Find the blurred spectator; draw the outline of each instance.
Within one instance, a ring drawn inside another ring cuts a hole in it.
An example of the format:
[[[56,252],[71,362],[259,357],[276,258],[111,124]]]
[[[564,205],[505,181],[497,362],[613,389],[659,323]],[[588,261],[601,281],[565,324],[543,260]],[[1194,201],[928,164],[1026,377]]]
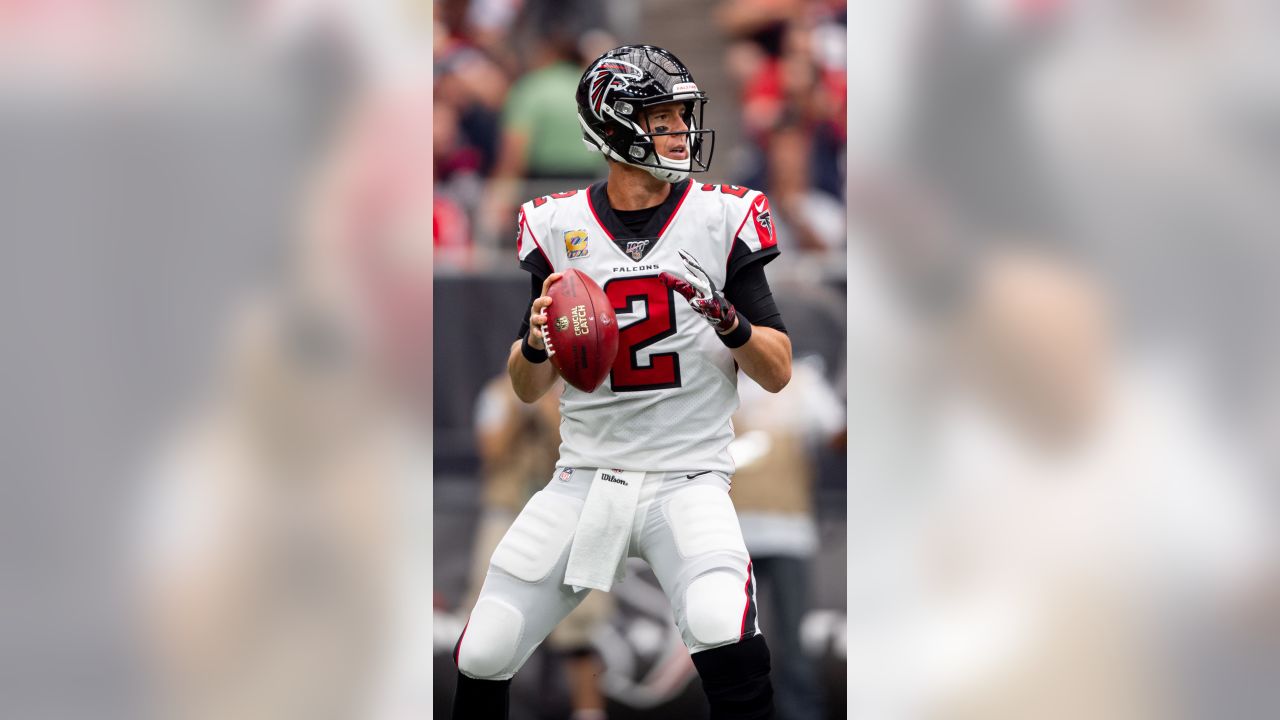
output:
[[[1280,242],[1280,214],[1273,199],[1280,190],[1280,97],[1275,79],[1280,68],[1280,18],[1273,4],[1257,0],[1222,1],[1184,0],[1177,2],[1086,4],[1072,14],[1069,41],[1054,43],[1028,89],[1025,109],[1066,206],[1072,210],[1081,245],[1114,282],[1124,301],[1127,321],[1151,337],[1192,349],[1213,372],[1218,402],[1228,420],[1277,464],[1276,418],[1280,418],[1280,323],[1275,322],[1275,308],[1280,307]]]
[[[476,414],[477,445],[482,466],[481,512],[472,553],[471,584],[468,606],[478,597],[493,553],[526,502],[553,477],[559,449],[559,391],[554,389],[532,405],[520,402],[505,372],[486,385],[477,401]],[[599,682],[603,668],[592,644],[592,637],[613,611],[612,594],[592,591],[548,636],[548,648],[562,656],[569,683],[573,715],[571,720],[605,720],[605,702]]]
[[[438,100],[434,101],[431,121],[433,130],[433,159],[432,232],[435,261],[443,268],[466,268],[471,266],[475,256],[472,233],[466,203],[473,205],[479,198],[482,186],[481,174],[484,158],[479,148],[466,142],[456,110],[451,104]]]
[[[391,415],[363,351],[360,332],[326,302],[284,297],[257,303],[236,321],[229,373],[205,409],[166,447],[143,517],[142,611],[160,716],[193,720],[235,717],[268,720],[363,717],[369,715],[389,618],[393,520],[390,501],[399,474],[405,472],[409,438]]]
[[[524,177],[535,179],[576,179],[595,176],[603,170],[603,158],[585,148],[574,100],[578,83],[583,71],[582,61],[577,52],[576,38],[561,33],[552,32],[541,38],[535,49],[531,69],[516,82],[506,100],[502,121],[502,142],[500,160],[494,174],[497,180]]]
[[[926,510],[930,527],[922,547],[917,687],[922,716],[944,718],[1166,717],[1193,697],[1204,680],[1183,675],[1175,649],[1185,634],[1201,634],[1228,621],[1241,600],[1260,590],[1273,556],[1254,474],[1206,418],[1203,406],[1187,389],[1195,386],[1177,368],[1138,362],[1113,340],[1108,302],[1089,276],[1052,257],[1002,251],[982,263],[958,324],[949,365],[959,383],[939,398],[933,494]]]
[[[725,55],[726,65],[740,88],[743,126],[747,131],[746,166],[735,171],[743,176],[742,183],[766,191],[778,212],[779,235],[796,243],[800,250],[819,251],[844,247],[844,167],[846,90],[844,36],[845,13],[844,2],[820,2],[754,0],[720,4],[717,15],[721,25],[733,39]]]
[[[468,144],[459,120],[459,114],[454,105],[437,99],[434,103],[432,115],[433,129],[433,170],[435,179],[446,182],[468,174],[480,175],[484,169],[485,158],[480,148],[473,144]]]
[[[581,42],[589,44],[592,33],[608,27],[625,27],[626,6],[635,4],[626,0],[455,0],[447,4],[457,6],[457,13],[461,13],[465,5],[465,34],[500,64],[509,75],[517,76],[528,68],[528,48],[540,42],[545,35],[558,33],[582,38]],[[610,44],[593,54],[582,48],[584,57],[594,57],[615,46],[611,39]]]
[[[813,504],[816,480],[815,447],[833,442],[845,428],[845,411],[823,374],[817,357],[796,360],[790,383],[778,394],[770,394],[744,375],[740,376],[741,405],[733,420],[737,436],[730,448],[737,468],[733,477],[731,494],[759,585],[768,597],[762,605],[762,624],[774,656],[774,690],[779,720],[820,720],[825,717],[816,664],[801,647],[801,624],[810,608],[811,562],[819,544]]]
[[[330,129],[345,102],[378,74],[362,60],[430,49],[401,22],[380,22],[374,33],[360,20],[390,20],[390,3],[271,0],[261,2],[101,3],[90,0],[20,0],[0,4],[0,203],[11,273],[5,277],[5,447],[5,587],[0,618],[5,673],[0,714],[6,717],[367,717],[368,687],[379,673],[389,545],[389,466],[400,466],[378,385],[359,322],[312,297],[268,298],[236,332],[234,365],[214,390],[191,387],[221,343],[208,332],[243,288],[279,272],[282,236],[295,236],[297,191],[314,165],[317,135]],[[139,456],[153,454],[160,434],[173,443],[155,477],[144,529],[136,513]],[[426,169],[426,157],[415,154],[429,127],[429,106],[414,134],[396,140],[401,163]],[[144,534],[144,589],[120,540]],[[174,703],[150,713],[139,706],[152,679]],[[203,395],[197,417],[173,417],[193,391]],[[424,229],[430,203],[425,192],[413,208]]]
[[[506,101],[503,113],[501,151],[479,220],[487,236],[505,239],[519,203],[527,199],[520,196],[523,179],[563,180],[575,187],[584,180],[601,176],[605,167],[603,157],[585,147],[576,110],[575,95],[583,70],[575,38],[561,31],[550,31],[538,39],[534,53],[532,69],[515,83]]]
[[[437,195],[433,200],[433,220],[432,231],[434,252],[433,259],[443,267],[470,267],[473,249],[467,216],[461,207],[444,195]]]
[[[1051,181],[1045,171],[1041,149],[1036,146],[1026,109],[1028,84],[1060,26],[1057,1],[1046,2],[976,3],[925,2],[920,12],[925,14],[913,52],[921,57],[911,66],[915,73],[910,89],[911,112],[903,121],[903,161],[914,180],[923,184],[926,193],[936,193],[957,219],[966,244],[994,236],[1059,237],[1063,232]]]
[[[434,64],[434,92],[436,101],[452,109],[453,113],[447,120],[456,127],[457,139],[454,144],[461,150],[475,156],[474,167],[463,165],[438,168],[450,172],[436,179],[448,181],[456,171],[477,170],[482,174],[490,173],[498,154],[500,114],[508,88],[507,76],[499,66],[457,29],[437,22],[433,52]]]
[[[870,647],[850,685],[865,697],[902,691],[883,715],[950,718],[1160,717],[1247,718],[1276,716],[1275,491],[1275,424],[1277,335],[1276,152],[1277,14],[1268,2],[1005,2],[923,0],[859,14],[853,42],[858,133],[854,193],[862,225],[886,256],[891,276],[926,321],[903,354],[866,343],[880,387],[891,387],[896,368],[937,359],[929,344],[948,343],[953,352],[863,422],[866,437],[903,413],[901,436],[862,443],[897,464],[867,515],[898,517],[869,532],[851,569],[862,589],[849,598],[874,609],[852,615],[856,653]],[[886,590],[901,578],[913,555],[922,581],[899,594]],[[907,676],[886,671],[894,652],[910,657]],[[866,414],[856,374],[851,365],[851,407]],[[894,614],[904,622],[881,631]]]
[[[429,406],[431,372],[432,264],[427,212],[431,212],[431,238],[445,250],[465,258],[468,250],[466,221],[449,196],[437,189],[434,197],[427,173],[430,146],[423,130],[435,106],[424,83],[369,91],[353,103],[331,146],[324,152],[305,196],[302,238],[291,268],[302,285],[347,302],[370,333],[378,370],[396,387],[403,402],[424,413]]]
[[[516,75],[520,69],[520,62],[511,40],[514,29],[527,0],[471,0],[467,2],[459,2],[452,0],[449,4],[457,6],[466,6],[465,22],[470,35],[475,39],[476,44],[494,57],[509,75]]]

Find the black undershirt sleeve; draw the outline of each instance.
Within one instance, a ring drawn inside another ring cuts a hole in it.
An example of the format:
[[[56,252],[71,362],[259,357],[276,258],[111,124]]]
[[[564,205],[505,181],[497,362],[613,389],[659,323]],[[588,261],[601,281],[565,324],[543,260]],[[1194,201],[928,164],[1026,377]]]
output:
[[[765,262],[761,260],[740,266],[727,283],[724,289],[725,296],[741,314],[747,318],[752,325],[768,327],[786,333],[787,331],[775,302],[764,271]]]
[[[539,255],[532,255],[527,259],[521,262],[521,267],[530,273],[531,283],[531,296],[524,310],[522,323],[516,339],[524,338],[528,331],[530,326],[529,322],[533,301],[540,297],[543,283],[551,273],[551,269],[544,258]]]

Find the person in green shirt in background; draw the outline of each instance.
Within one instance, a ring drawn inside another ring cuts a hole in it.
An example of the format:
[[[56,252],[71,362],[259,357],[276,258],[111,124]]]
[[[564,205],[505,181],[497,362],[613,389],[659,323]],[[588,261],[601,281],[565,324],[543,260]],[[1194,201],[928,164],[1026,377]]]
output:
[[[571,40],[551,37],[541,42],[537,51],[534,69],[522,77],[509,93],[502,115],[502,143],[498,170],[535,179],[592,178],[604,172],[602,156],[590,152],[585,148],[574,104],[566,100],[573,97],[582,72]]]
[[[582,179],[584,185],[604,175],[605,165],[601,156],[588,150],[584,145],[573,99],[583,69],[575,36],[561,32],[551,32],[540,37],[533,53],[532,69],[518,80],[509,93],[503,109],[500,150],[479,222],[483,224],[500,223],[495,227],[484,228],[502,237],[508,221],[515,213],[515,199],[529,194],[520,192],[522,180],[556,179]]]

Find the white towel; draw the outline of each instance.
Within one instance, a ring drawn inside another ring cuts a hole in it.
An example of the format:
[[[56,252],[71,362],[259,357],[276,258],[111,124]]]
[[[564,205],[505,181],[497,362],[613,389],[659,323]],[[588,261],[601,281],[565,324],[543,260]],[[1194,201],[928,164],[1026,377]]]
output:
[[[572,586],[575,592],[587,587],[608,592],[615,581],[621,580],[641,486],[644,476],[644,472],[599,469],[593,478],[573,539],[563,584]]]

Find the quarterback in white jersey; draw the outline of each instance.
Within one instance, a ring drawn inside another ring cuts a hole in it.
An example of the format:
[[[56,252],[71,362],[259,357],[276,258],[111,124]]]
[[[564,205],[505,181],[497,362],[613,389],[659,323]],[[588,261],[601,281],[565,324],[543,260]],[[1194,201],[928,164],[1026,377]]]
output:
[[[770,392],[782,389],[791,377],[791,346],[762,269],[779,251],[766,196],[749,188],[692,181],[688,175],[708,168],[715,133],[700,126],[705,98],[686,67],[668,51],[652,46],[623,46],[596,59],[582,77],[576,98],[586,145],[606,156],[611,172],[604,183],[534,199],[520,207],[516,244],[521,266],[531,273],[531,302],[507,366],[519,398],[531,403],[550,389],[557,377],[543,331],[551,301],[547,290],[567,270],[577,268],[599,283],[618,316],[619,350],[607,382],[591,394],[567,386],[563,397],[560,460],[555,477],[525,507],[492,557],[484,587],[454,652],[459,671],[453,718],[506,718],[510,679],[547,634],[592,589],[609,590],[627,556],[646,560],[663,586],[710,703],[712,720],[773,718],[768,649],[758,628],[751,565],[728,493],[733,466],[729,456],[739,368]]]
[[[670,193],[639,232],[630,232],[609,204],[606,183],[530,201],[520,208],[518,242],[521,264],[539,279],[576,267],[594,279],[610,299],[620,326],[619,352],[607,381],[591,393],[567,386],[562,403],[560,465],[572,467],[625,467],[638,469],[734,472],[727,449],[734,436],[729,419],[738,406],[737,371],[733,354],[703,317],[660,279],[661,272],[685,272],[680,250],[696,259],[718,289],[742,267],[772,258],[778,252],[766,196],[748,188],[683,181],[670,186]]]

